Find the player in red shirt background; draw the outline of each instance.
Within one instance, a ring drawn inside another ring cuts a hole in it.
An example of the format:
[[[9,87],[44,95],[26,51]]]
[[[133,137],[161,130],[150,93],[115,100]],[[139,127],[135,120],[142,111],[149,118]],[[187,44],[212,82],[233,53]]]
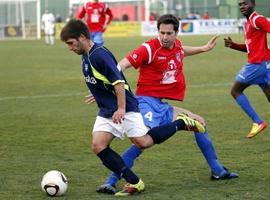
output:
[[[183,101],[186,87],[185,78],[183,72],[183,60],[185,56],[189,56],[209,51],[213,49],[216,44],[217,36],[213,37],[206,45],[197,47],[187,46],[182,45],[181,41],[177,39],[179,28],[179,21],[175,16],[168,14],[160,17],[157,24],[158,33],[157,37],[144,43],[132,52],[118,63],[119,67],[123,70],[132,66],[139,71],[139,75],[136,93],[140,111],[143,117],[145,125],[149,128],[155,127],[172,122],[179,113],[183,113],[205,125],[206,123],[202,117],[185,109],[170,105],[164,100],[169,99],[179,101]],[[198,147],[199,147],[211,170],[211,180],[226,180],[234,178],[238,178],[238,174],[230,171],[223,166],[219,161],[216,154],[214,146],[206,130],[203,135],[197,132],[194,133]],[[106,182],[98,188],[97,192],[113,194],[116,191],[115,186],[120,177],[113,173]],[[132,167],[136,158],[143,152],[133,144],[122,156],[128,167]]]
[[[113,16],[112,12],[109,7],[106,3],[99,2],[99,0],[93,0],[93,2],[89,2],[85,3],[78,13],[78,14],[77,18],[81,19],[85,18],[87,24],[92,34],[92,38],[95,43],[101,45],[103,45],[104,41],[103,40],[103,33],[113,18]]]
[[[270,22],[263,16],[258,13],[254,10],[255,6],[255,0],[239,0],[238,2],[241,13],[248,19],[244,27],[245,37],[245,44],[238,44],[232,41],[230,37],[224,39],[225,43],[225,46],[240,51],[247,52],[248,56],[248,62],[241,70],[237,76],[231,90],[231,94],[236,101],[242,109],[253,121],[253,125],[251,131],[248,133],[247,138],[252,138],[255,136],[267,127],[266,122],[262,120],[251,105],[248,99],[243,92],[247,88],[252,85],[259,85],[270,102],[270,50],[267,43],[267,33],[270,33]]]

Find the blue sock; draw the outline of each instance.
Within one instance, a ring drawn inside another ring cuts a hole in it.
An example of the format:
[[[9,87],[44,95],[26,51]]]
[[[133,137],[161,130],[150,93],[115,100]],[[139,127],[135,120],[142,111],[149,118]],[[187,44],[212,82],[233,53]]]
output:
[[[239,95],[236,99],[236,101],[244,111],[252,120],[252,121],[256,123],[261,124],[262,122],[261,118],[260,118],[254,109],[251,105],[247,97],[243,94]]]
[[[122,156],[122,158],[127,166],[127,167],[131,169],[134,164],[135,159],[142,153],[142,150],[137,147],[138,146],[132,145],[131,146],[131,147],[124,152]],[[105,184],[111,184],[109,185],[115,186],[116,184],[120,179],[120,178],[116,173],[112,173],[108,179],[106,180]]]
[[[218,160],[213,144],[207,132],[203,133],[205,134],[200,133],[196,133],[194,134],[196,139],[197,145],[198,145],[206,160],[212,172],[216,175],[220,175],[224,169],[223,167]]]

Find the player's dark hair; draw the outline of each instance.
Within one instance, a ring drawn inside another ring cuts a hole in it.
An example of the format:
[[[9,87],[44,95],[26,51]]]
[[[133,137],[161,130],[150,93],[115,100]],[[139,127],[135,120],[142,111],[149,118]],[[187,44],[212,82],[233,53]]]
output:
[[[174,31],[177,32],[179,28],[179,20],[174,15],[170,14],[167,14],[163,15],[159,18],[157,22],[157,27],[159,31],[159,29],[161,24],[172,24],[174,28]]]
[[[60,37],[63,42],[67,41],[67,40],[72,38],[74,39],[78,39],[82,33],[86,38],[91,39],[91,35],[89,31],[88,27],[83,21],[75,19],[71,19],[62,29],[60,35]]]

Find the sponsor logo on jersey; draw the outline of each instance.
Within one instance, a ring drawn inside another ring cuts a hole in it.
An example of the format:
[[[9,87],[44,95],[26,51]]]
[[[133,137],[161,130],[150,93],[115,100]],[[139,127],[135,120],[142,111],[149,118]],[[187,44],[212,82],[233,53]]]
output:
[[[94,77],[90,77],[89,74],[86,78],[85,76],[85,80],[87,83],[96,84],[97,83],[96,79]]]
[[[84,70],[87,71],[88,71],[88,64],[85,64],[84,66]]]
[[[133,54],[132,56],[135,60],[138,56],[137,54]]]
[[[164,56],[160,56],[159,55],[158,60],[166,60],[166,57]]]

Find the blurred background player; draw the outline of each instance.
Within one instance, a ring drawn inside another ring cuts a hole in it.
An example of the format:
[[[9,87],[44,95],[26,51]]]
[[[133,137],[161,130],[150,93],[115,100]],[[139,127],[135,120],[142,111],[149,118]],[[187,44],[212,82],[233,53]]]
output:
[[[245,37],[245,44],[238,44],[232,41],[230,37],[224,39],[226,47],[248,53],[248,62],[241,70],[237,76],[231,90],[231,94],[238,104],[246,114],[250,117],[253,122],[253,126],[247,136],[247,138],[251,138],[255,136],[267,127],[266,122],[261,119],[252,106],[243,91],[251,85],[259,85],[269,101],[270,101],[270,50],[267,44],[267,33],[270,33],[270,22],[263,16],[258,13],[254,10],[255,6],[255,0],[239,0],[238,2],[241,13],[248,19],[244,27]]]
[[[45,12],[42,16],[41,22],[42,20],[42,28],[44,31],[45,36],[45,40],[46,44],[50,45],[54,45],[55,29],[55,18],[53,14],[49,12],[49,11],[46,7]]]
[[[119,66],[124,70],[132,66],[139,71],[139,75],[136,94],[139,105],[140,111],[143,117],[145,125],[149,128],[172,122],[181,113],[187,114],[190,118],[198,120],[205,125],[204,119],[200,116],[182,108],[172,106],[165,102],[166,99],[170,100],[183,101],[186,87],[185,78],[183,71],[183,62],[184,56],[190,56],[201,53],[207,52],[213,49],[216,44],[217,35],[208,41],[208,43],[202,46],[195,47],[182,45],[181,41],[177,39],[179,27],[179,20],[174,16],[169,14],[159,17],[157,25],[158,33],[158,37],[144,43],[119,62]],[[231,172],[220,163],[217,157],[214,146],[206,130],[203,135],[195,131],[194,133],[197,143],[211,170],[211,180],[220,180],[238,178],[238,174]],[[142,152],[142,150],[133,145],[121,156],[128,166],[132,167],[135,160]],[[96,192],[114,194],[116,184],[119,178],[116,174],[112,174],[106,182]]]
[[[99,2],[99,0],[93,0],[93,2],[88,2],[84,4],[84,5],[78,13],[77,18],[81,19],[85,18],[92,35],[92,39],[96,44],[103,45],[104,41],[103,40],[103,33],[106,29],[108,24],[110,23],[113,18],[113,16],[112,12],[108,6],[108,4]]]

